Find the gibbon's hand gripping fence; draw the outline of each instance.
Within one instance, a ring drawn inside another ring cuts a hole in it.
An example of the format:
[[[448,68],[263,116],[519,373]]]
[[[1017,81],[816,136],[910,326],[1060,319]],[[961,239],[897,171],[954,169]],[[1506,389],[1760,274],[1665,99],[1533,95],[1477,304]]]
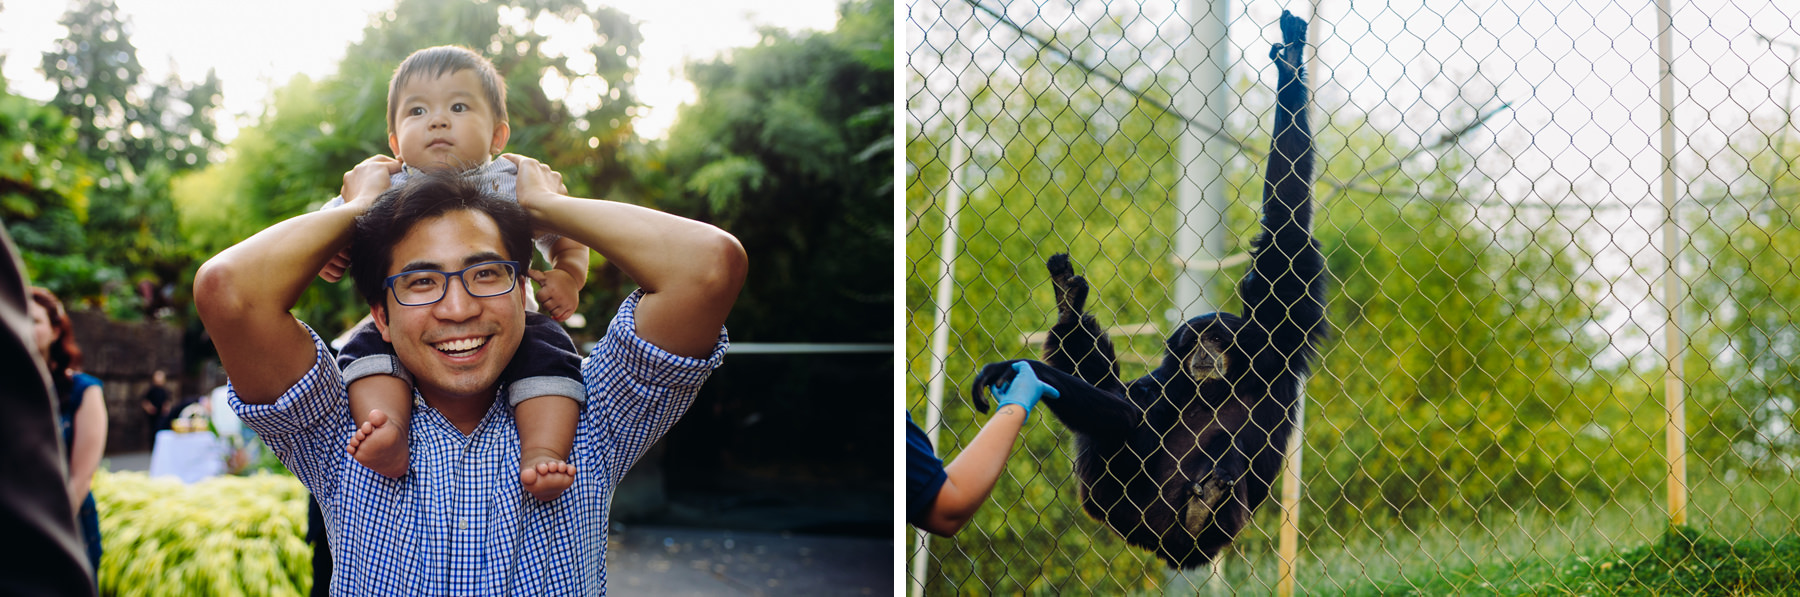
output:
[[[1284,477],[1214,568],[1175,573],[1080,510],[1072,435],[1054,416],[1033,416],[988,503],[956,538],[908,539],[909,590],[926,594],[1391,593],[1800,593],[1800,136],[1793,117],[1800,102],[1800,7],[1776,2],[1646,3],[1523,0],[1277,3],[922,0],[906,4],[908,407],[950,461],[985,423],[966,398],[977,369],[988,362],[1035,357],[1056,313],[1044,259],[1068,251],[1092,286],[1088,308],[1110,332],[1127,380],[1153,369],[1176,322],[1204,312],[1240,309],[1233,286],[1248,268],[1242,253],[1256,232],[1274,99],[1268,51],[1284,8],[1309,20],[1310,119],[1317,149],[1314,232],[1327,258],[1330,334],[1305,386]]]

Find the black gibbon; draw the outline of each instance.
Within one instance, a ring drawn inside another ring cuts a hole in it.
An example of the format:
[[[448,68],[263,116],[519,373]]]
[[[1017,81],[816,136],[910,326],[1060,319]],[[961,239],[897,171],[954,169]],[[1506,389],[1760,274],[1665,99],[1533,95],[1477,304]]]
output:
[[[1173,568],[1191,568],[1210,562],[1247,524],[1253,511],[1266,499],[1279,472],[1294,424],[1300,384],[1326,331],[1324,258],[1311,232],[1313,213],[1311,198],[1314,150],[1306,113],[1309,96],[1302,67],[1307,23],[1284,11],[1280,23],[1284,41],[1271,49],[1278,79],[1274,136],[1264,188],[1263,233],[1253,241],[1253,263],[1238,287],[1245,313],[1212,313],[1189,319],[1168,338],[1161,366],[1141,378],[1122,384],[1111,341],[1092,315],[1083,311],[1089,289],[1064,253],[1050,258],[1047,267],[1054,283],[1059,318],[1044,345],[1044,362],[1030,361],[1036,375],[1061,393],[1042,402],[1077,436],[1075,467],[1083,509],[1121,535],[1127,543],[1153,551]],[[981,388],[1009,381],[1014,372],[1011,361],[986,365],[976,377],[972,396],[979,411],[989,409]]]

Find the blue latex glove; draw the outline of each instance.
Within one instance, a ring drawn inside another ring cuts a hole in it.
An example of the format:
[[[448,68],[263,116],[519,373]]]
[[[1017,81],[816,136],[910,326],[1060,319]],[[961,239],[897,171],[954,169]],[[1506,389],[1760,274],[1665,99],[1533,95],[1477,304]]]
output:
[[[1029,362],[1020,361],[1013,364],[1016,374],[1011,381],[1001,385],[990,386],[989,391],[1000,405],[1011,404],[1020,405],[1026,412],[1028,422],[1031,410],[1041,398],[1057,398],[1060,394],[1056,389],[1039,380]]]

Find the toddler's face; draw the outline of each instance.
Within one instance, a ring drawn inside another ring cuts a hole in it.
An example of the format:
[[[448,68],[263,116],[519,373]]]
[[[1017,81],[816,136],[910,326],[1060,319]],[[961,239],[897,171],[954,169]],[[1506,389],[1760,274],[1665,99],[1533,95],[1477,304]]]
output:
[[[389,139],[390,147],[401,161],[416,168],[427,169],[451,168],[459,170],[483,165],[503,148],[510,130],[505,123],[497,122],[497,110],[489,105],[479,79],[473,70],[463,70],[436,77],[424,76],[412,78],[395,91],[398,96],[394,129]]]

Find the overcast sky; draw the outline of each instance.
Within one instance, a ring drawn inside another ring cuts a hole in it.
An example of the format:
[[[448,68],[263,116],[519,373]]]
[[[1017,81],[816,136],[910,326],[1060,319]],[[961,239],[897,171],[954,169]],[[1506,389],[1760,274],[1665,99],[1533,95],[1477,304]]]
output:
[[[209,69],[216,69],[224,85],[221,138],[234,138],[238,127],[252,124],[272,90],[300,72],[316,78],[332,74],[349,44],[358,39],[373,15],[392,9],[395,0],[117,0],[122,14],[132,22],[131,39],[150,80],[161,81],[173,70],[187,82],[202,80]],[[727,49],[755,44],[757,25],[771,25],[789,29],[829,30],[835,25],[837,0],[787,0],[755,3],[727,0],[619,0],[608,3],[639,21],[644,38],[636,91],[649,112],[637,120],[637,131],[646,138],[661,138],[675,117],[676,106],[694,101],[694,90],[679,73],[686,59],[711,57]],[[70,3],[59,0],[11,0],[0,11],[0,54],[5,54],[4,75],[10,92],[43,101],[55,93],[38,70],[42,53],[67,32],[57,22]],[[553,32],[548,49],[580,49],[592,36],[592,31]],[[580,107],[583,87],[577,82],[566,99]]]

